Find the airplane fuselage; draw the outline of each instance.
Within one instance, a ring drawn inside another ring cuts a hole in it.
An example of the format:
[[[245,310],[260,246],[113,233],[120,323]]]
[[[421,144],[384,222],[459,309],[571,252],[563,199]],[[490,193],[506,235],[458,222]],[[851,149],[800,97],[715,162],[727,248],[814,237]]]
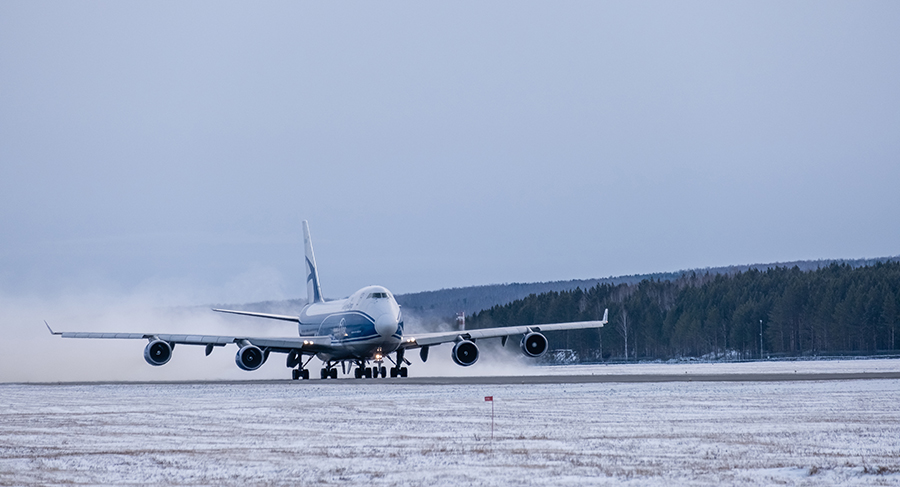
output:
[[[316,355],[323,361],[333,361],[353,359],[371,360],[380,358],[397,350],[402,340],[403,324],[400,307],[390,292],[382,286],[368,286],[357,291],[347,298],[338,300],[312,303],[305,306],[300,313],[298,329],[300,336],[331,336],[333,350],[326,353],[322,352]]]

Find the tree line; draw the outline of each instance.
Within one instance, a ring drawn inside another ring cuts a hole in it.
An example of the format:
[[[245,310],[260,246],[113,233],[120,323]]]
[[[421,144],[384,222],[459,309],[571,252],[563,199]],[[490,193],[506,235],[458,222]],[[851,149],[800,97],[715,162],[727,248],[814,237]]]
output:
[[[673,280],[644,280],[636,284],[599,284],[586,290],[556,291],[537,294],[467,316],[467,329],[509,325],[523,325],[601,319],[604,309],[609,308],[609,324],[600,329],[547,333],[552,348],[572,349],[584,361],[601,360],[664,359],[689,357],[728,358],[748,358],[834,354],[871,354],[899,349],[898,322],[900,318],[900,262],[888,262],[856,268],[836,263],[810,271],[803,271],[798,267],[777,267],[762,271],[753,269],[729,275],[689,273]]]

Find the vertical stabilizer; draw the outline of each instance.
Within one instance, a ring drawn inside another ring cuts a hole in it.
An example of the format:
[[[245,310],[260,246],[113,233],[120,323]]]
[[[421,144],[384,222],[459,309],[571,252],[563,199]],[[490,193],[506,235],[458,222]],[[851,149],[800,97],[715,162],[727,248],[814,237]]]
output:
[[[307,274],[307,302],[311,303],[324,301],[321,291],[317,269],[309,229],[308,223],[305,219],[302,223],[305,248],[305,258]]]

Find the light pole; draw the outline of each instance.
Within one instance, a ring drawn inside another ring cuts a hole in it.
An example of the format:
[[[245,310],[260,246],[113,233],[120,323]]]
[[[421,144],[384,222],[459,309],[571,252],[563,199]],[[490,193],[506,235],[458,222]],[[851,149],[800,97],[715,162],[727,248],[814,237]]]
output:
[[[761,319],[759,320],[760,326],[760,359],[764,358],[763,357],[763,320]]]

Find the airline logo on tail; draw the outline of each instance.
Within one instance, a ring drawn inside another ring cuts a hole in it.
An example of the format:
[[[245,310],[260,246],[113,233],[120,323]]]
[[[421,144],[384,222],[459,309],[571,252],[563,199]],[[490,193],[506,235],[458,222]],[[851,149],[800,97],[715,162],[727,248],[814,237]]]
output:
[[[309,302],[317,302],[322,301],[316,270],[314,265],[307,256],[306,261],[309,271],[307,279],[308,287],[308,298]]]
[[[316,263],[310,235],[308,223],[305,219],[302,223],[304,238],[306,263],[308,268],[307,285],[308,297],[307,299],[309,304],[320,302],[324,301],[322,294],[318,276]]]

